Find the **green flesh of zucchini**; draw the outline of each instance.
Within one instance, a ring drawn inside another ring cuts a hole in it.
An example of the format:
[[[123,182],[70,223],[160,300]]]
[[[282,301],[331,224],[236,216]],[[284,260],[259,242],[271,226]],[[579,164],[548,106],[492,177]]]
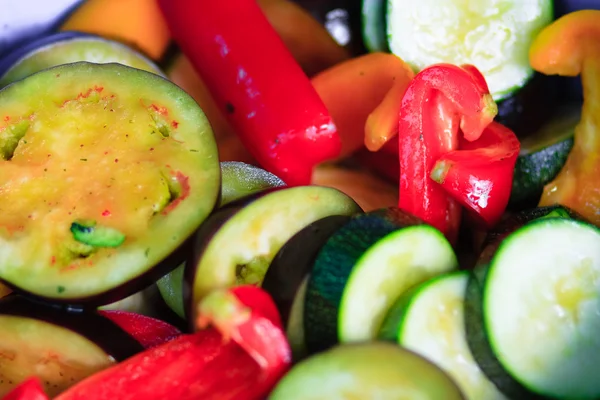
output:
[[[346,400],[355,399],[404,400],[464,400],[462,394],[452,379],[429,361],[397,345],[378,342],[362,344],[341,345],[311,357],[297,364],[282,378],[269,396],[269,400]]]
[[[465,304],[467,337],[472,353],[487,376],[509,397],[533,399],[550,398],[594,399],[600,397],[600,382],[597,369],[600,364],[600,338],[597,333],[600,327],[600,231],[590,224],[573,219],[561,218],[542,218],[528,223],[505,238],[489,261],[478,266],[468,284]]]
[[[400,345],[432,361],[452,377],[461,389],[467,399],[474,400],[482,399],[489,400],[507,399],[485,376],[472,356],[465,337],[463,305],[469,274],[466,270],[440,276],[415,287],[401,296],[390,310],[380,332],[380,338],[395,341]]]
[[[444,62],[457,65],[468,64],[475,65],[484,75],[494,99],[498,101],[507,97],[526,83],[533,74],[528,57],[529,46],[539,31],[553,20],[553,2],[549,0],[514,0],[510,1],[454,0],[388,0],[387,19],[387,29],[389,46],[392,52],[410,64],[417,72],[432,64]]]
[[[412,286],[442,273],[450,271],[457,267],[457,260],[452,248],[440,232],[397,209],[384,209],[355,217],[332,236],[318,254],[309,280],[305,304],[304,324],[308,349],[312,351],[327,348],[338,342],[358,342],[375,338],[387,310],[402,293]]]

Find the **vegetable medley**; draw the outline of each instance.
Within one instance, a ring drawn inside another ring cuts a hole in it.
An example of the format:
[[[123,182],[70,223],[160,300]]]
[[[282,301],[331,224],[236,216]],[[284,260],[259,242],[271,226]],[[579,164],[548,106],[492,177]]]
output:
[[[61,26],[0,55],[0,398],[9,400],[232,399],[600,399],[600,107],[600,11],[579,0],[486,1],[398,0],[312,1],[298,0],[136,0],[126,1],[85,0],[67,14]]]

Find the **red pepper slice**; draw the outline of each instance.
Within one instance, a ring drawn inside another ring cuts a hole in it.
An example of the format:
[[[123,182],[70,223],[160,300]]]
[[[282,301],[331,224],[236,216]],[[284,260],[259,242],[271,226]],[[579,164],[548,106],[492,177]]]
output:
[[[200,318],[214,323],[216,328],[203,329],[193,334],[183,335],[162,345],[147,350],[117,365],[86,379],[58,396],[55,400],[108,400],[119,399],[126,400],[143,399],[147,400],[170,399],[187,400],[204,399],[209,400],[264,399],[277,381],[288,369],[291,361],[291,351],[285,337],[278,314],[272,312],[276,308],[269,296],[257,287],[239,287],[231,290],[210,294],[200,306]],[[222,332],[232,339],[227,341]]]
[[[453,242],[456,238],[460,216],[460,208],[444,189],[430,178],[430,173],[436,161],[446,153],[458,149],[458,134],[459,126],[467,140],[472,141],[478,138],[497,113],[497,108],[485,84],[485,79],[476,76],[475,67],[462,68],[451,64],[435,64],[417,74],[405,92],[400,110],[399,139],[400,174],[399,207],[415,215],[440,230]]]
[[[140,343],[145,348],[155,347],[175,338],[181,335],[181,331],[175,327],[163,321],[143,315],[131,312],[119,310],[100,310],[99,313],[119,326]]]
[[[44,390],[38,377],[30,377],[24,381],[12,390],[7,395],[3,397],[3,400],[48,400],[48,398],[44,391]]]
[[[278,176],[290,186],[309,184],[314,166],[328,160],[336,158],[341,153],[341,142],[334,123],[323,102],[302,70],[254,0],[233,0],[223,1],[201,0],[157,0],[174,39],[204,81],[219,106],[224,112],[243,143],[258,162],[266,169]]]
[[[458,150],[449,152],[441,156],[437,161],[431,172],[431,178],[442,186],[446,192],[468,209],[474,212],[475,217],[488,228],[496,224],[500,219],[508,203],[512,186],[514,168],[520,149],[520,144],[516,135],[508,128],[496,122],[492,122],[483,132],[478,140],[471,142],[461,139]]]

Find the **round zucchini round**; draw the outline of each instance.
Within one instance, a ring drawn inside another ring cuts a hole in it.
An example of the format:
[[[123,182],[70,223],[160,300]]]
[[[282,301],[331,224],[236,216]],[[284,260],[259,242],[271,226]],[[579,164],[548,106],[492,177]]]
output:
[[[600,397],[600,384],[597,371],[600,364],[600,341],[596,333],[600,327],[600,317],[597,311],[600,306],[600,230],[591,224],[571,218],[550,215],[530,222],[509,234],[502,242],[487,263],[482,263],[475,269],[467,286],[465,305],[465,314],[467,341],[474,357],[484,372],[501,391],[511,398],[541,399],[556,398],[596,399]]]
[[[33,376],[39,377],[48,395],[54,396],[83,379],[143,351],[142,345],[114,322],[94,312],[86,313],[66,313],[61,310],[32,303],[17,296],[10,296],[0,301],[0,352],[2,356],[0,364],[0,398],[28,377]]]
[[[279,382],[269,396],[270,400],[289,400],[352,399],[375,399],[386,400],[409,399],[432,400],[464,400],[463,395],[452,379],[432,363],[410,351],[393,344],[377,342],[363,344],[341,345],[311,357],[297,364]]]
[[[155,63],[137,51],[119,42],[88,33],[67,31],[65,32],[53,33],[32,41],[14,50],[0,60],[0,88],[47,68],[59,65],[82,61],[97,63],[118,63],[157,74],[162,76],[163,73]]]
[[[308,351],[312,353],[326,349],[338,343],[354,343],[375,339],[388,310],[399,296],[411,287],[440,274],[454,270],[457,266],[456,256],[451,246],[442,233],[419,219],[396,208],[387,208],[356,216],[333,234],[318,253],[308,283],[304,311],[304,328]]]
[[[171,82],[155,74],[113,63],[101,64],[79,62],[49,68],[6,87],[0,93],[0,168],[4,172],[0,178],[0,280],[24,294],[74,306],[100,306],[122,299],[144,288],[185,260],[191,243],[191,236],[215,207],[220,189],[220,171],[215,140],[205,115],[192,98]]]

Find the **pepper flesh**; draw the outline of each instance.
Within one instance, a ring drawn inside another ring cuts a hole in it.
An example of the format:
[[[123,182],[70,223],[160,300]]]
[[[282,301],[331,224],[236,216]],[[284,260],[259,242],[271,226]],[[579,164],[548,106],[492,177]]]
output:
[[[341,157],[347,156],[362,148],[365,144],[370,145],[370,137],[376,142],[382,137],[392,136],[397,131],[398,123],[397,105],[401,100],[402,96],[414,74],[408,65],[395,55],[379,52],[375,52],[345,61],[323,71],[318,74],[311,79],[313,85],[327,107],[333,118],[342,141]]]
[[[220,108],[226,112],[226,116],[249,151],[264,168],[278,176],[290,186],[310,184],[313,168],[318,164],[337,157],[341,149],[341,142],[334,123],[323,102],[300,67],[268,21],[256,2],[252,0],[233,0],[216,2],[208,0],[157,0],[173,37],[205,82]]]
[[[461,137],[458,150],[448,152],[438,159],[431,173],[431,178],[438,183],[456,200],[463,206],[472,211],[476,220],[488,228],[494,226],[500,219],[506,208],[510,195],[515,164],[519,154],[520,144],[516,135],[508,128],[496,122],[492,122],[486,128],[479,139],[469,142]]]
[[[399,207],[423,220],[443,232],[453,243],[456,239],[460,217],[460,208],[457,202],[447,194],[444,188],[430,178],[430,173],[436,161],[446,153],[458,149],[458,133],[459,127],[467,141],[477,140],[485,128],[493,120],[498,110],[483,79],[474,76],[475,67],[462,68],[451,64],[435,64],[417,74],[405,92],[400,110],[399,131],[400,176],[399,199]]]
[[[282,375],[288,370],[291,360],[291,353],[275,306],[269,296],[258,287],[237,287],[217,294],[200,307],[201,313],[204,309],[210,314],[200,316],[206,322],[215,322],[214,328],[203,329],[192,334],[183,335],[162,345],[152,348],[83,381],[58,396],[56,400],[102,400],[117,399],[130,400],[139,399],[154,400],[170,398],[182,400],[203,399],[217,400],[240,399],[263,399]]]
[[[580,122],[575,129],[574,145],[562,170],[554,180],[545,186],[540,202],[540,206],[562,204],[575,210],[595,224],[600,224],[600,50],[600,10],[584,10],[574,12],[561,17],[541,31],[534,41],[530,49],[530,63],[534,69],[547,75],[581,76],[583,87],[583,105]]]
[[[4,395],[3,400],[48,400],[48,397],[45,393],[41,383],[38,377],[30,377],[21,383],[5,396]]]

